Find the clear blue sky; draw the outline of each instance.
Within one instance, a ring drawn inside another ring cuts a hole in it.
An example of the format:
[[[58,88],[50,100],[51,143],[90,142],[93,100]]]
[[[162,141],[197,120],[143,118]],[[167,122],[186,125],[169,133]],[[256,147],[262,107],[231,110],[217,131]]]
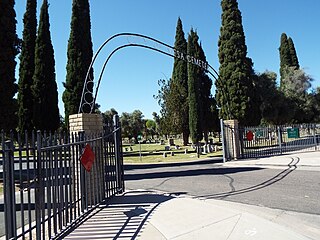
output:
[[[174,41],[177,19],[181,17],[186,37],[192,26],[197,31],[209,63],[218,70],[219,66],[217,45],[220,32],[221,18],[221,11],[220,0],[164,0],[160,1],[140,0],[119,0],[115,1],[107,0],[91,0],[90,5],[93,48],[94,53],[105,40],[114,34],[122,32],[130,32],[139,33],[151,36],[172,45]],[[284,32],[293,39],[296,49],[300,65],[310,75],[314,78],[313,87],[320,86],[320,0],[238,0],[239,8],[241,12],[248,51],[248,56],[253,59],[255,71],[260,73],[269,70],[279,73],[279,53],[280,35]],[[170,78],[172,73],[173,59],[169,57],[142,48],[128,48],[119,51],[111,59],[106,69],[99,92],[97,101],[101,106],[102,112],[114,107],[119,113],[126,112],[131,112],[136,109],[141,110],[146,118],[151,118],[152,111],[159,112],[159,107],[153,96],[159,89],[157,81],[162,78]],[[56,79],[58,84],[60,113],[64,115],[63,103],[61,97],[64,90],[62,83],[65,81],[67,56],[67,46],[70,30],[71,9],[72,1],[58,1],[49,0],[50,30],[55,53],[56,69]],[[17,26],[17,33],[21,38],[23,25],[22,20],[26,5],[26,0],[16,0]],[[100,63],[113,48],[118,44],[108,46],[101,56],[102,60],[95,67],[95,79],[100,72]],[[38,0],[38,14],[42,1]],[[214,86],[211,92],[214,93]]]

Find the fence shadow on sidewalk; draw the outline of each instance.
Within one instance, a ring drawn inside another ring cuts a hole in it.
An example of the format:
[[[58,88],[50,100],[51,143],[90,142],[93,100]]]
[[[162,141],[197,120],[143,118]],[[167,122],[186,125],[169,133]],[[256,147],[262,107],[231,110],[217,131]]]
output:
[[[143,230],[149,218],[156,210],[156,209],[160,204],[173,198],[174,197],[160,194],[151,193],[146,191],[137,191],[129,191],[122,195],[117,196],[112,199],[107,201],[99,206],[96,211],[92,213],[84,220],[63,236],[60,238],[65,240],[78,239],[84,239],[88,240],[93,239],[136,239]]]

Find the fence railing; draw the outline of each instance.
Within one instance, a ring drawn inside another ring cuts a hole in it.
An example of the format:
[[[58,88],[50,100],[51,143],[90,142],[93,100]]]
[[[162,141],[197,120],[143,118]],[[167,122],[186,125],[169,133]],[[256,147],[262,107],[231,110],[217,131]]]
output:
[[[320,150],[320,124],[294,124],[292,125],[270,126],[239,127],[235,128],[229,126],[223,125],[225,149],[224,151],[227,160],[231,160],[235,154],[233,154],[234,150],[238,146],[240,154],[239,155],[240,158],[253,158],[276,155],[292,152],[303,152]]]
[[[0,196],[0,205],[3,205],[4,219],[0,220],[0,224],[4,224],[5,232],[0,232],[0,236],[6,235],[6,239],[52,239],[59,238],[67,229],[71,227],[104,200],[124,191],[123,166],[120,128],[116,127],[109,131],[89,136],[82,133],[68,134],[50,134],[35,132],[29,135],[25,132],[24,136],[11,132],[8,136],[2,131],[1,138],[1,159],[3,167],[0,171],[3,182],[3,196]],[[89,144],[95,156],[91,171],[87,172],[79,160],[86,144]]]

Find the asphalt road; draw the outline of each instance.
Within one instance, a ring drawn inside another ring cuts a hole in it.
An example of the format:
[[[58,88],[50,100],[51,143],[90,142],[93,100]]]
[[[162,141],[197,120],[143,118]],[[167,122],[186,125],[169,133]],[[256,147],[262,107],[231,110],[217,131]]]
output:
[[[126,189],[139,189],[156,190],[176,194],[185,194],[200,198],[217,199],[273,208],[320,215],[320,171],[310,171],[298,170],[294,167],[285,167],[281,169],[269,169],[257,167],[223,167],[219,158],[206,161],[185,163],[177,164],[164,164],[126,165],[125,169]]]

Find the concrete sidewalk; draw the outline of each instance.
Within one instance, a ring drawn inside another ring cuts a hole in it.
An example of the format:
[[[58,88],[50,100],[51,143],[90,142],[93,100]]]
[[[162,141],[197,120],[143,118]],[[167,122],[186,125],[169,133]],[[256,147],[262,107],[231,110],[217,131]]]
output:
[[[176,240],[191,239],[239,240],[254,239],[267,240],[271,239],[276,240],[320,239],[320,215],[307,214],[281,210],[211,199],[200,199],[178,193],[165,193],[140,190],[128,191],[122,195],[114,198],[101,206],[64,239],[123,239],[160,240],[172,239]],[[316,171],[320,171],[320,152],[308,152],[277,156],[258,159],[242,160],[228,162],[222,165],[231,167],[258,166],[264,168],[289,168]]]
[[[208,200],[204,201],[196,199],[178,197],[161,204],[150,218],[141,235],[140,239],[144,240],[151,239],[174,239],[178,240],[187,239],[210,239],[233,240],[258,239],[265,240],[269,239],[280,240],[288,239],[292,240],[301,239],[320,239],[320,216],[299,216],[282,213],[282,218],[286,218],[285,224],[280,225],[277,221],[282,222],[279,220],[272,220],[278,218],[279,210],[274,212],[270,209],[251,209],[252,206],[216,200]],[[266,218],[262,217],[263,212],[268,212]],[[313,222],[309,225],[304,224],[309,221]]]
[[[102,205],[77,228],[63,239],[139,239],[143,240],[170,239],[215,239],[219,240],[270,239],[280,240],[287,239],[293,240],[312,239],[320,239],[320,216],[316,215],[301,214],[241,204],[218,200],[203,200],[197,199],[187,196],[179,196],[179,193],[166,194],[141,190],[127,192],[121,196],[118,196],[106,205]]]
[[[276,156],[265,157],[256,159],[243,159],[227,162],[223,166],[249,166],[272,167],[288,167],[293,166],[298,168],[296,169],[320,171],[320,151],[315,151],[313,152],[305,152],[301,153],[301,152],[287,154]]]

